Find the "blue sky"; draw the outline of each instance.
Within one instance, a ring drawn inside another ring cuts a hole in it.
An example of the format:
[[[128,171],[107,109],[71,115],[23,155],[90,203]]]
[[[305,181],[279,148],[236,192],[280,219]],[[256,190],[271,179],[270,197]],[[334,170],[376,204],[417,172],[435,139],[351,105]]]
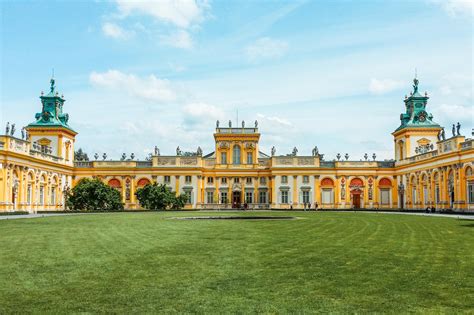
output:
[[[196,150],[199,144],[206,153],[213,150],[213,133],[216,120],[236,122],[236,114],[250,126],[258,119],[261,135],[261,150],[268,153],[273,145],[279,154],[288,154],[295,145],[301,154],[309,154],[316,144],[327,159],[333,159],[337,153],[350,153],[351,159],[360,160],[364,153],[376,153],[381,160],[393,158],[393,141],[390,133],[399,126],[399,115],[404,109],[403,96],[409,93],[416,68],[422,91],[428,91],[430,98],[428,109],[438,123],[448,127],[459,120],[463,125],[461,132],[469,136],[473,123],[472,95],[473,91],[473,0],[337,1],[116,1],[5,1],[1,2],[1,100],[0,119],[3,126],[8,120],[22,126],[34,121],[34,114],[40,110],[39,93],[47,90],[53,67],[58,88],[66,98],[65,110],[70,114],[70,125],[79,132],[75,148],[81,147],[90,154],[107,152],[110,157],[119,158],[122,152],[135,153],[141,160],[157,145],[163,154],[173,154],[177,145],[186,151]]]

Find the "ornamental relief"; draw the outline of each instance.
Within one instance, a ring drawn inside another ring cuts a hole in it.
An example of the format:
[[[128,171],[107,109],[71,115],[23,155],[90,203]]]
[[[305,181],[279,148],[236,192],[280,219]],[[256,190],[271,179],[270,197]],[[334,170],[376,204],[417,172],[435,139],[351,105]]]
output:
[[[245,148],[248,149],[253,149],[255,148],[255,144],[250,142],[251,143],[246,142],[248,143],[245,143]]]
[[[298,165],[313,165],[314,163],[314,162],[313,158],[298,158]]]
[[[291,158],[279,158],[278,160],[278,164],[283,165],[292,165],[293,163],[293,159]]]
[[[196,165],[197,163],[197,159],[192,157],[190,158],[181,158],[180,163],[182,165]]]
[[[230,146],[229,142],[220,142],[219,144],[219,148],[222,149],[229,149],[230,147]]]
[[[158,165],[175,165],[176,163],[176,159],[174,158],[159,158],[158,161]]]

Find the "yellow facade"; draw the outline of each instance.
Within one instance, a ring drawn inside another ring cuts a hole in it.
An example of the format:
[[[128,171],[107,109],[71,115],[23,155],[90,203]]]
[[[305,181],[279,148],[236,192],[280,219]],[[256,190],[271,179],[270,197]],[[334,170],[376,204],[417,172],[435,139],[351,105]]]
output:
[[[140,209],[135,194],[137,188],[147,183],[163,183],[180,193],[186,193],[191,197],[186,209],[215,209],[244,207],[254,209],[298,209],[318,207],[328,209],[424,209],[431,207],[456,211],[474,211],[474,141],[458,134],[448,138],[440,138],[441,127],[437,125],[402,127],[394,131],[394,161],[359,161],[341,160],[325,161],[316,148],[311,156],[299,156],[296,151],[290,155],[277,155],[274,150],[268,155],[259,150],[260,133],[256,121],[254,126],[222,127],[218,123],[214,134],[215,150],[205,156],[199,151],[193,156],[155,154],[150,161],[120,160],[73,161],[74,145],[76,134],[70,128],[34,126],[27,128],[29,135],[27,139],[21,139],[10,134],[0,136],[0,211],[17,211],[64,210],[64,192],[75,185],[81,178],[95,177],[120,190],[125,209]],[[407,104],[408,115],[411,110]]]

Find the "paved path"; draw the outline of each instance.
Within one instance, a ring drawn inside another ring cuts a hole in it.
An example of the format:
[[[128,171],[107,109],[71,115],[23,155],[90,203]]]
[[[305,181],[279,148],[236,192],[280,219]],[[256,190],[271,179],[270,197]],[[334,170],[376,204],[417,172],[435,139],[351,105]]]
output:
[[[463,219],[474,220],[474,214],[470,215],[449,214],[429,213],[420,213],[400,212],[378,211],[340,211],[343,212],[378,214],[393,214],[414,215],[432,217],[442,217],[459,219]],[[107,214],[108,212],[104,212],[102,213],[59,213],[37,214],[13,215],[0,215],[0,220],[18,219],[37,218],[59,216],[83,215],[98,214]],[[217,212],[234,212],[238,213],[247,212],[279,212],[281,211],[263,210],[248,210],[244,211],[240,210],[221,210]],[[203,212],[213,212],[216,210],[200,210]],[[319,212],[312,211],[308,213],[317,213]],[[296,214],[301,211],[295,211]],[[111,213],[118,213],[116,212],[109,212]],[[130,211],[125,213],[131,213]]]

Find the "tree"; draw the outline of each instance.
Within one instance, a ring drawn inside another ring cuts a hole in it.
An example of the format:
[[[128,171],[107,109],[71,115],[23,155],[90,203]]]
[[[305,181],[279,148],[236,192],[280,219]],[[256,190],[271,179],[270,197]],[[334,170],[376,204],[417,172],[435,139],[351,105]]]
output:
[[[68,194],[66,199],[67,201],[67,208],[74,211],[116,211],[123,210],[123,206],[120,193],[115,189],[105,184],[98,179],[93,179],[85,178],[80,180],[77,184]]]
[[[137,188],[136,195],[141,207],[151,210],[180,209],[183,208],[187,200],[187,195],[178,195],[165,185],[161,184],[153,183],[155,184],[148,184],[141,188]]]
[[[81,149],[83,148],[79,148],[74,154],[74,160],[77,161],[89,161],[89,157],[88,157],[87,153],[86,153]]]

